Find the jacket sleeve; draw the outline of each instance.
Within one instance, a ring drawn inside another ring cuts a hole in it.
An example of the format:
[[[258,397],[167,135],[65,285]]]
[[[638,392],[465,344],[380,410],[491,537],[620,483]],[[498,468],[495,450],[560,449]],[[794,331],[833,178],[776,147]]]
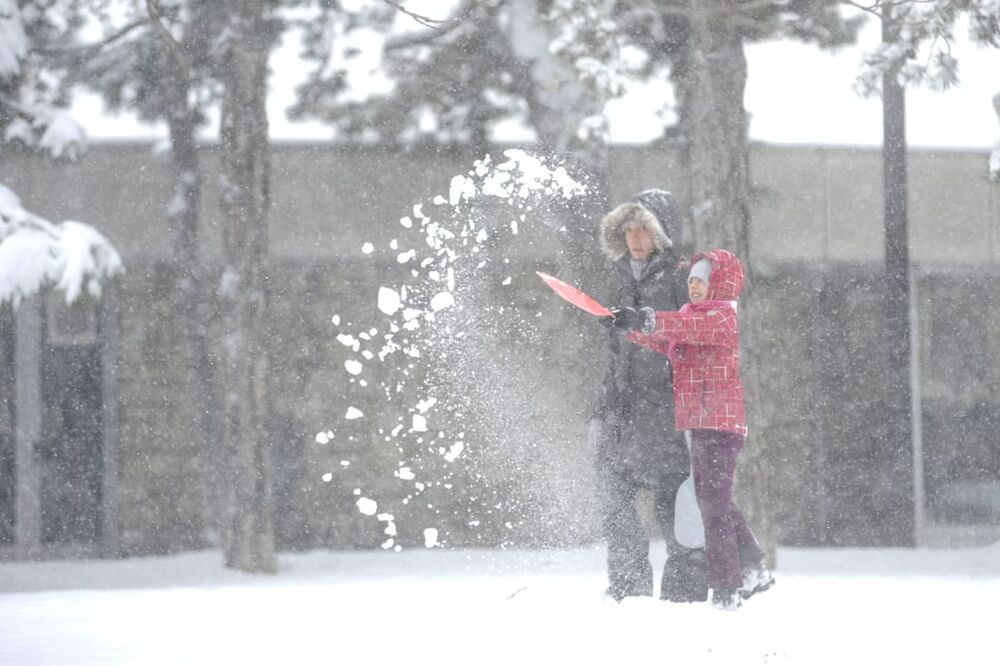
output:
[[[654,338],[654,336],[637,332],[629,332],[627,335],[628,339],[638,345],[664,355],[668,355],[669,339]]]
[[[645,337],[664,344],[668,341],[684,344],[735,347],[739,345],[739,336],[736,312],[729,306],[721,306],[707,311],[659,311],[655,313],[655,321],[653,331]],[[639,344],[644,344],[637,340],[633,340]]]
[[[621,342],[613,329],[609,330],[608,347],[609,360],[603,380],[599,386],[597,398],[591,413],[591,418],[605,420],[612,418],[618,411],[620,402],[618,394],[617,381],[617,367],[616,360]]]

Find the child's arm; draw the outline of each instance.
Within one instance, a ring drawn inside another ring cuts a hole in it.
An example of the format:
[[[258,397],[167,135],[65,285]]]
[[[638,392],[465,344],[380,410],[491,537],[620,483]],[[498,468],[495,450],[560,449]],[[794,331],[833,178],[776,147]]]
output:
[[[664,355],[668,355],[669,343],[669,339],[659,339],[647,334],[640,333],[632,331],[627,333],[627,338],[636,344]]]
[[[662,343],[665,350],[667,341],[689,344],[737,347],[739,343],[738,323],[735,310],[727,304],[704,311],[655,311],[654,329],[649,334],[642,336],[649,342]],[[636,343],[660,351],[659,347],[653,347],[633,338]]]

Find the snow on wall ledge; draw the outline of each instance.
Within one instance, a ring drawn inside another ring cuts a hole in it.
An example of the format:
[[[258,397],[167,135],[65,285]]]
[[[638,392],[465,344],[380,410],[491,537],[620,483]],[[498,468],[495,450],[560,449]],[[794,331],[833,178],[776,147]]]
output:
[[[17,306],[23,298],[29,297],[44,287],[51,285],[64,292],[67,303],[75,302],[85,291],[90,297],[99,298],[101,294],[101,282],[123,272],[123,265],[119,254],[107,239],[94,228],[81,222],[65,221],[57,225],[26,210],[17,195],[0,183],[0,303],[9,301]]]

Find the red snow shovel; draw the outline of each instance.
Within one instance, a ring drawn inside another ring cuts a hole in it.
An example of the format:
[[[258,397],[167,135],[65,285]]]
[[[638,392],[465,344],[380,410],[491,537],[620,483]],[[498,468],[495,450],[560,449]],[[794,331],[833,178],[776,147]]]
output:
[[[559,279],[540,271],[536,271],[537,275],[557,294],[565,300],[577,307],[589,313],[599,317],[613,316],[612,312],[604,306],[588,295],[575,287]]]

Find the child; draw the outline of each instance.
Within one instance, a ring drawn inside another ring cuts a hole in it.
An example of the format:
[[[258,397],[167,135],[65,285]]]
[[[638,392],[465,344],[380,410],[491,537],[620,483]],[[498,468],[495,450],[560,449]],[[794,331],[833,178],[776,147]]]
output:
[[[689,302],[678,311],[624,308],[614,310],[614,326],[632,331],[629,336],[633,342],[667,355],[673,368],[673,388],[677,429],[691,431],[691,461],[697,499],[704,520],[708,584],[712,591],[712,603],[718,608],[737,609],[742,600],[770,587],[775,581],[764,564],[762,551],[741,513],[732,503],[732,489],[736,460],[747,432],[744,405],[743,388],[739,374],[739,335],[735,304],[744,282],[743,267],[735,255],[720,249],[694,256],[688,279]]]

